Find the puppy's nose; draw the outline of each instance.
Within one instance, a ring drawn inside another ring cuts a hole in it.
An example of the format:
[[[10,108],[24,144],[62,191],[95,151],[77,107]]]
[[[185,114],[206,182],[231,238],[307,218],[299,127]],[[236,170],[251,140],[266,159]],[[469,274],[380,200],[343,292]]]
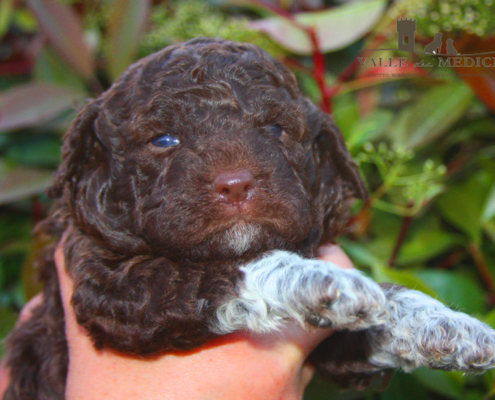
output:
[[[221,173],[215,177],[213,182],[215,190],[218,193],[226,200],[230,203],[240,202],[246,200],[249,196],[249,194],[255,186],[255,180],[253,175],[249,170],[243,169],[242,170],[230,171]]]

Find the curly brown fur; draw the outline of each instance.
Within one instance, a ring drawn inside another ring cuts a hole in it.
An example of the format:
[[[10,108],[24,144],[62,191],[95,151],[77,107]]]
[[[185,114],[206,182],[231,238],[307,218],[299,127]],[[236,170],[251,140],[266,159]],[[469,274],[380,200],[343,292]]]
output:
[[[39,270],[41,279],[44,283],[44,302],[34,309],[30,319],[17,326],[8,338],[6,344],[7,350],[7,362],[10,368],[10,384],[4,395],[4,399],[43,400],[63,400],[68,362],[68,354],[65,336],[65,321],[60,296],[57,274],[53,258],[56,241],[61,238],[65,227],[64,219],[55,205],[52,217],[42,222],[37,226],[36,233],[44,238],[48,235],[56,240],[43,248],[34,266]]]
[[[300,94],[294,76],[286,68],[255,46],[214,39],[198,38],[186,43],[168,47],[132,65],[109,90],[83,108],[64,137],[62,163],[47,194],[56,201],[49,221],[58,222],[66,236],[64,251],[68,270],[75,284],[72,302],[78,322],[87,329],[96,347],[140,355],[197,347],[213,337],[207,322],[218,305],[232,293],[240,277],[239,266],[264,252],[274,249],[293,251],[311,258],[319,243],[332,241],[343,228],[346,217],[346,201],[352,196],[365,198],[366,191],[338,130],[330,119]],[[43,267],[45,304],[38,309],[31,321],[18,327],[8,339],[8,361],[12,371],[12,383],[4,399],[62,399],[67,360],[61,308],[53,260],[49,258]],[[242,213],[235,214],[217,199],[211,185],[216,174],[241,168],[249,169],[256,180],[256,192]],[[241,254],[226,238],[232,230],[255,226],[256,234]],[[157,148],[150,143],[153,138],[168,133],[180,139],[182,145],[169,149]],[[267,129],[270,124],[279,124],[285,130],[280,138],[272,137]],[[45,343],[29,356],[35,338]],[[48,372],[45,364],[58,366]],[[57,371],[50,381],[45,378]]]

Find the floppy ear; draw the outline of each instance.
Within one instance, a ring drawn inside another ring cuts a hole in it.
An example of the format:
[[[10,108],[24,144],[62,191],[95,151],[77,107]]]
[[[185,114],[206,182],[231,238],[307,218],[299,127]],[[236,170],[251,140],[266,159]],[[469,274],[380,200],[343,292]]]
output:
[[[320,243],[330,243],[347,228],[348,214],[348,207],[347,200],[352,197],[366,199],[368,195],[365,185],[361,178],[357,167],[347,149],[343,138],[338,127],[334,124],[329,115],[325,114],[307,99],[303,99],[302,105],[305,114],[307,130],[311,136],[312,144],[312,153],[316,166],[316,172],[319,177],[318,195],[316,199],[319,212],[322,231]]]
[[[323,153],[328,152],[331,159],[337,168],[341,177],[352,192],[354,197],[365,200],[368,196],[368,192],[366,186],[361,177],[357,166],[353,160],[347,148],[341,132],[330,117],[322,112],[323,122],[319,140]]]
[[[65,186],[74,187],[82,171],[93,161],[101,157],[102,152],[101,146],[96,136],[95,131],[94,123],[99,113],[100,105],[98,100],[91,100],[79,113],[63,137],[64,143],[62,147],[62,160],[60,166],[54,174],[52,186],[48,188],[46,192],[49,198],[55,199],[61,197]]]
[[[329,115],[322,112],[313,105],[314,109],[313,112],[318,114],[317,118],[320,123],[315,140],[319,149],[321,161],[322,165],[327,161],[335,166],[344,184],[351,192],[354,197],[365,200],[369,196],[366,187],[359,173],[358,167],[352,159],[339,128],[335,124]]]

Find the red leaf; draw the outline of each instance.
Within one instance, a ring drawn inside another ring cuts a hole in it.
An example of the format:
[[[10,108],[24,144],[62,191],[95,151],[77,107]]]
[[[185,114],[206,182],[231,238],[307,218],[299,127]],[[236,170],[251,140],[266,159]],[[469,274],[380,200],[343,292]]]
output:
[[[113,79],[116,79],[125,68],[132,62],[134,54],[138,46],[141,34],[147,21],[151,4],[151,0],[114,0],[112,4],[109,27],[108,44],[106,48],[109,72]]]
[[[80,21],[77,16],[70,7],[64,5],[54,0],[28,0],[28,5],[36,17],[42,30],[46,35],[53,46],[71,66],[88,79],[92,76],[94,65],[92,56],[88,46],[83,39],[83,33]]]
[[[24,167],[19,167],[5,170],[0,164],[0,204],[3,204],[24,199],[24,198],[39,194],[48,186],[49,186],[52,180],[52,173],[48,171]]]
[[[277,15],[273,17],[252,22],[251,26],[266,33],[275,41],[293,53],[300,55],[309,55],[313,53],[313,45],[305,30],[301,29],[299,25],[314,29],[320,48],[320,52],[325,53],[343,48],[353,43],[370,31],[382,15],[386,7],[386,2],[382,0],[372,0],[359,2],[350,2],[322,11],[294,14],[295,23]]]
[[[495,111],[495,79],[488,74],[485,68],[467,67],[457,67],[456,69],[462,79],[470,86],[477,96],[491,111]]]
[[[471,88],[477,96],[490,110],[495,111],[495,72],[493,67],[485,68],[481,66],[465,67],[455,67],[458,73],[460,78],[464,80]],[[461,54],[465,55],[490,52],[495,48],[495,36],[481,37],[474,35],[464,35],[456,41],[456,46]]]
[[[415,76],[420,77],[429,77],[426,71],[420,67],[413,67],[413,63],[410,61],[405,65],[401,66],[399,58],[393,58],[390,63],[388,58],[383,59],[383,60],[384,65],[369,67],[364,66],[360,69],[359,76],[359,81],[370,80],[389,80],[391,79]],[[385,66],[385,63],[390,65],[392,66]],[[378,62],[379,58],[376,58],[376,62]],[[370,60],[371,56],[366,58]]]
[[[58,86],[42,83],[33,83],[19,86],[7,92],[0,93],[0,132],[8,130],[12,130],[34,125],[47,120],[56,116],[61,112],[73,106],[74,100],[82,98],[82,94]]]

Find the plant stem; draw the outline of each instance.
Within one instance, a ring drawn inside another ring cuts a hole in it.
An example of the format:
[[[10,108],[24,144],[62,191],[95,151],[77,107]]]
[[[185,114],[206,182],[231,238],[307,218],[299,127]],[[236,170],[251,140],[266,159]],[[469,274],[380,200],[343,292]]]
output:
[[[389,267],[394,267],[401,248],[403,244],[407,234],[408,229],[413,218],[413,216],[403,216],[402,222],[392,253],[388,262]],[[413,202],[408,204],[408,209],[413,208],[414,204]]]
[[[31,205],[32,223],[34,227],[38,222],[42,220],[44,216],[44,211],[43,206],[36,195],[31,198]]]
[[[257,4],[263,8],[272,12],[291,23],[292,25],[306,33],[312,45],[313,70],[312,73],[314,79],[318,86],[321,98],[321,103],[320,107],[325,113],[330,113],[331,109],[331,92],[325,82],[325,62],[324,57],[321,51],[318,37],[313,27],[306,26],[302,24],[289,12],[280,8],[273,3],[265,0],[251,0],[251,2]]]
[[[493,294],[495,294],[495,289],[493,279],[488,268],[485,260],[483,255],[480,250],[477,244],[473,243],[469,243],[468,250],[471,255],[472,256],[481,278],[484,283],[485,287]]]
[[[308,27],[306,31],[309,36],[313,47],[313,76],[318,86],[320,92],[321,98],[321,103],[320,107],[324,112],[329,113],[331,112],[331,103],[330,92],[327,87],[325,81],[325,62],[324,57],[320,50],[319,40],[314,29]]]

